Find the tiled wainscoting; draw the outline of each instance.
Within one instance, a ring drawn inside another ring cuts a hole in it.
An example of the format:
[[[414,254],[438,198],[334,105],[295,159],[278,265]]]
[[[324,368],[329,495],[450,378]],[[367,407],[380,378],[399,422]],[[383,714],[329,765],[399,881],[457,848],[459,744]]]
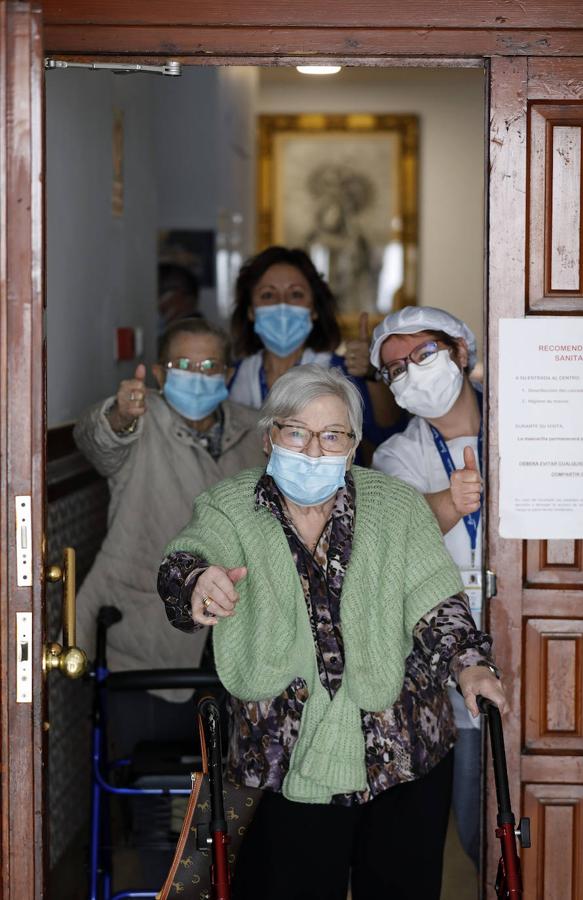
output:
[[[71,681],[54,672],[48,682],[48,761],[49,865],[54,868],[82,829],[88,826],[90,812],[90,738],[91,682],[89,678]],[[47,509],[47,564],[61,563],[64,547],[75,547],[77,568],[77,589],[90,568],[105,534],[107,513],[108,493],[106,484],[75,449],[71,435],[71,426],[49,431],[47,457],[48,504]],[[47,585],[47,640],[60,640],[62,584]]]

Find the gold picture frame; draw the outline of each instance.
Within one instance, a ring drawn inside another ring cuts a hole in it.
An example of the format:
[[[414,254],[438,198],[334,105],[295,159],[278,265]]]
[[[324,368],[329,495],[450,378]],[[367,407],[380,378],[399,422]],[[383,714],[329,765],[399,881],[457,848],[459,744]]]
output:
[[[304,247],[327,278],[338,300],[342,334],[346,339],[357,335],[360,312],[368,311],[370,326],[381,320],[388,311],[416,303],[418,227],[417,196],[418,160],[418,118],[410,114],[334,114],[262,115],[258,117],[257,238],[258,251],[272,244]]]

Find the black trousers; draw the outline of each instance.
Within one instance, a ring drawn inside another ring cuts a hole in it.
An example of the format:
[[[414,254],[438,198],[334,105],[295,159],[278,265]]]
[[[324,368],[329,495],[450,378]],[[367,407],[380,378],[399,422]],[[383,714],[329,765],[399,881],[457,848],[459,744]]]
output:
[[[391,787],[366,805],[350,807],[290,802],[280,794],[266,791],[242,843],[237,861],[233,889],[234,900],[346,900],[349,882],[354,900],[440,900],[443,853],[451,798],[453,754],[451,752],[423,778]]]

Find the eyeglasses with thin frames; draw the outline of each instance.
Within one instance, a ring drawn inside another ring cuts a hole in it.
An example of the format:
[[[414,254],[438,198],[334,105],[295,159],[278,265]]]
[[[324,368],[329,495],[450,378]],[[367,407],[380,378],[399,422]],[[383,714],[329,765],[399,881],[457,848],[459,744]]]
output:
[[[336,429],[327,429],[318,432],[299,426],[274,421],[274,425],[279,431],[282,447],[301,452],[309,446],[315,436],[318,440],[320,448],[328,453],[346,453],[354,444],[355,433]]]
[[[407,356],[393,360],[389,363],[380,369],[380,375],[384,382],[388,385],[395,383],[405,377],[410,362],[422,367],[429,365],[434,362],[440,349],[442,349],[437,341],[426,341],[413,349]]]
[[[227,369],[227,365],[222,361],[212,358],[201,360],[192,360],[188,358],[178,358],[165,363],[165,369],[175,369],[181,371],[198,372],[205,375],[215,375],[224,373]]]

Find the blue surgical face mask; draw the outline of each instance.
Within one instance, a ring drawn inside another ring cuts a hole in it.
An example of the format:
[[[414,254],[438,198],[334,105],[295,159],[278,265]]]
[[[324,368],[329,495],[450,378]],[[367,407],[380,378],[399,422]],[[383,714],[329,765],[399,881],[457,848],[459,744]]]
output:
[[[312,506],[321,504],[333,497],[339,488],[344,485],[348,456],[331,456],[309,457],[302,453],[289,450],[272,443],[272,450],[266,471],[273,479],[286,498],[301,506]]]
[[[228,396],[228,392],[223,374],[215,375],[204,375],[200,373],[170,369],[163,387],[163,393],[166,400],[179,414],[190,420],[198,421],[203,419],[215,410]]]
[[[254,324],[255,333],[260,337],[265,347],[271,352],[280,357],[287,357],[302,345],[312,330],[313,326],[310,308],[285,304],[274,305],[259,307],[254,310],[255,319]]]

